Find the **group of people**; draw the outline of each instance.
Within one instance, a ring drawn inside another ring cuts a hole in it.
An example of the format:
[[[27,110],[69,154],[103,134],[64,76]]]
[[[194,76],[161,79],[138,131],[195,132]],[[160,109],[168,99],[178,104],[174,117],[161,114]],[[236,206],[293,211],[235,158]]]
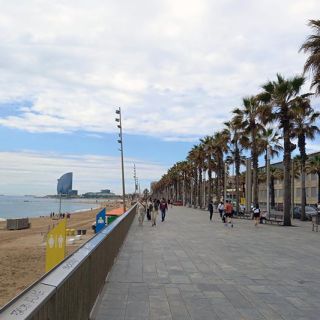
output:
[[[225,204],[222,202],[219,203],[217,207],[220,217],[225,224],[230,226],[233,227],[232,217],[233,215],[234,210],[231,201],[227,200],[226,200]],[[208,206],[208,210],[210,214],[210,221],[212,221],[213,213],[214,209],[212,201],[210,201]]]
[[[151,221],[152,226],[156,226],[158,212],[160,211],[161,213],[161,221],[164,222],[166,217],[166,213],[168,209],[168,205],[165,199],[163,197],[161,200],[157,199],[140,199],[138,206],[138,210],[139,218],[138,216],[139,224],[143,225],[144,220],[146,215],[147,216],[147,220]]]
[[[218,204],[217,209],[222,220],[222,222],[233,227],[232,217],[234,213],[234,209],[231,201],[226,199],[225,204],[222,201]],[[258,227],[258,223],[263,223],[263,222],[266,218],[265,214],[261,213],[261,211],[259,207],[259,204],[256,204],[254,208],[253,206],[252,213],[253,213],[252,217],[254,220],[254,225]],[[210,221],[212,221],[213,213],[214,209],[212,201],[210,201],[208,206],[208,210],[210,214]]]

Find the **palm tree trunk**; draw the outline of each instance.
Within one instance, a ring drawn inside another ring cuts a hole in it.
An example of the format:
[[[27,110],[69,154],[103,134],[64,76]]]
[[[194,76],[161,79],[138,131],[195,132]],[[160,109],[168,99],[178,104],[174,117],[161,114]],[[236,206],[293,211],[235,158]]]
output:
[[[223,191],[225,186],[224,185],[224,171],[225,171],[223,159],[223,155],[221,154],[219,158],[219,190],[218,196],[219,200],[220,203],[222,192]],[[225,199],[224,200],[225,202]]]
[[[274,178],[273,174],[270,178],[270,189],[271,205],[271,209],[274,209],[275,207],[275,195],[274,182]]]
[[[291,169],[291,153],[290,130],[290,126],[289,119],[283,119],[282,124],[283,128],[284,148],[284,155],[283,159],[284,171],[284,193],[283,197],[284,213],[284,226],[291,226],[291,177],[290,173]],[[284,106],[283,109],[285,109]]]
[[[221,198],[221,162],[219,158],[218,162],[217,171],[216,179],[217,193],[217,202],[220,202]]]
[[[198,180],[197,169],[195,169],[194,185],[193,194],[193,203],[194,207],[196,207],[197,201],[197,196]]]
[[[316,173],[318,174],[318,203],[320,203],[320,172]]]
[[[211,160],[209,156],[208,161],[208,177],[209,181],[208,186],[208,200],[209,202],[212,198],[212,177],[211,162],[210,164]]]
[[[214,183],[214,193],[216,198],[216,202],[220,202],[218,196],[218,173],[216,170],[215,174]]]
[[[306,207],[306,196],[305,177],[305,164],[306,160],[305,143],[305,136],[303,135],[299,135],[298,138],[298,143],[301,159],[301,167],[300,165],[301,171],[301,219],[302,221],[306,220],[305,205]],[[293,197],[295,196],[293,195],[292,195]],[[294,178],[294,173],[293,176]]]
[[[240,211],[239,209],[240,209],[239,205],[240,201],[239,182],[240,170],[240,157],[239,150],[236,144],[235,153],[235,165],[236,175],[235,179],[236,189],[236,211],[238,215]]]
[[[306,219],[305,207],[306,205],[306,195],[305,178],[305,165],[302,163],[303,161],[301,163],[301,221],[307,220]]]
[[[199,180],[198,187],[198,201],[197,205],[200,209],[202,206],[202,200],[201,202],[202,198],[202,191],[201,193],[202,187],[202,169],[199,165],[198,174],[198,182]]]
[[[252,156],[253,174],[253,186],[252,184],[253,190],[253,201],[254,205],[257,205],[258,203],[258,159],[256,142],[255,135],[255,130],[253,130],[252,133]]]

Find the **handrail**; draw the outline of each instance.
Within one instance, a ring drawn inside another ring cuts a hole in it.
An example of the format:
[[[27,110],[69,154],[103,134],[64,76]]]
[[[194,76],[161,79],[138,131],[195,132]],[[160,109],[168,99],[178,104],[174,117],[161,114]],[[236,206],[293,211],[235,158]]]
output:
[[[136,204],[133,207],[84,244],[54,268],[43,276],[4,306],[0,311],[0,320],[8,320],[12,319],[16,320],[37,319],[87,319],[98,295],[104,285],[105,279],[112,266],[114,261],[130,227],[136,212]]]

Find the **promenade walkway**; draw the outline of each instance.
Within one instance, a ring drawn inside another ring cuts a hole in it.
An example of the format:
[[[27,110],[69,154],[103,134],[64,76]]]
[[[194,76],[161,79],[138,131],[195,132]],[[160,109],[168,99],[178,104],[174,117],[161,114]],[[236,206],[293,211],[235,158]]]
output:
[[[109,319],[142,320],[147,319],[186,320],[190,319],[209,320],[219,319],[226,320],[288,319],[293,320],[320,320],[320,233],[311,232],[309,226],[287,228],[279,226],[261,225],[256,229],[251,220],[235,220],[234,229],[223,226],[216,213],[212,224],[209,220],[207,212],[181,207],[169,209],[166,222],[161,223],[159,217],[157,227],[153,229],[148,221],[141,227],[135,219],[128,236],[109,277],[96,316],[96,320]]]

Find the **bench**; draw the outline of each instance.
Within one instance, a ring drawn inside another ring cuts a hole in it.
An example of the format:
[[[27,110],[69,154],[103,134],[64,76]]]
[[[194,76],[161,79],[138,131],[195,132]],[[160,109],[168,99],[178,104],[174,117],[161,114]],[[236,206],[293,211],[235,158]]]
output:
[[[283,214],[275,214],[271,213],[268,217],[268,214],[267,217],[263,220],[265,220],[265,223],[271,223],[269,224],[277,223],[278,225],[282,223],[283,223]]]
[[[252,215],[250,214],[240,214],[233,217],[241,219],[246,219],[251,220],[252,219]]]

